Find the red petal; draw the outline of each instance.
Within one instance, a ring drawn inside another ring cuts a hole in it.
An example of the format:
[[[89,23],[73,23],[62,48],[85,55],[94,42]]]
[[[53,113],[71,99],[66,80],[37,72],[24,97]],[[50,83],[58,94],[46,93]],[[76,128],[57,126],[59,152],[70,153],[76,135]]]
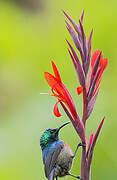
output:
[[[99,55],[101,51],[97,49],[98,50],[95,50],[92,56],[91,61],[91,67],[93,67],[97,58]],[[104,59],[102,57],[101,55],[101,59]],[[101,60],[100,59],[100,61],[101,61]]]
[[[106,58],[104,58],[104,59],[100,61],[100,65],[98,66],[102,66],[103,65],[101,73],[101,76],[106,67],[108,63],[108,59]]]
[[[58,101],[55,105],[53,110],[54,114],[56,117],[60,117],[61,115],[58,108],[58,103],[61,101]]]
[[[43,73],[45,74],[45,78],[47,82],[50,86],[52,89],[51,89],[54,96],[58,97],[58,98],[64,102],[67,102],[65,101],[69,98],[67,96],[71,97],[69,96],[71,95],[67,93],[69,93],[67,89],[65,89],[65,86],[61,83],[63,82],[57,81],[59,80],[54,77],[54,76],[47,72]],[[54,90],[58,95],[57,96],[55,95]]]
[[[104,58],[103,60],[103,64],[105,68],[106,68],[106,67],[108,63],[108,58]]]
[[[52,60],[52,65],[55,76],[57,79],[57,80],[61,81],[60,75],[58,70],[57,67],[53,61]]]
[[[102,76],[103,72],[105,69],[108,63],[108,59],[106,58],[104,58],[103,61],[102,61],[100,66],[102,66],[103,64],[103,66],[98,79],[100,79]]]
[[[79,96],[83,91],[83,88],[81,86],[77,88],[77,92]]]
[[[51,87],[53,87],[56,82],[57,84],[57,81],[55,77],[49,73],[48,72],[44,72],[45,78],[47,82],[50,86]]]
[[[107,66],[108,60],[107,58],[102,58],[104,59],[101,59],[99,66],[101,67],[102,64],[105,68]]]
[[[90,136],[89,143],[89,148],[90,148],[93,138],[93,133],[92,131]]]
[[[108,63],[108,59],[107,58],[103,58],[105,59],[101,60],[100,64],[101,63],[99,66],[103,65],[102,69],[98,78],[98,81],[97,81],[94,94],[95,94],[95,93],[97,90],[100,84],[102,77],[103,72],[105,69]]]
[[[88,146],[87,155],[88,156],[90,148],[92,143],[93,137],[93,132],[91,132],[91,133]]]

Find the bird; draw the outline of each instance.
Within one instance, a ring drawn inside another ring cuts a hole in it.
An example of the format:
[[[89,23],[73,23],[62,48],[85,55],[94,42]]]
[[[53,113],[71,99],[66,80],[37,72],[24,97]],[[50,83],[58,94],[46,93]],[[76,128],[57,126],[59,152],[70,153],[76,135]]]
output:
[[[72,163],[77,151],[79,146],[85,146],[85,144],[79,143],[78,144],[74,153],[74,155],[69,145],[63,141],[59,139],[59,133],[60,129],[64,127],[65,126],[71,122],[66,122],[68,123],[65,123],[58,128],[54,129],[46,129],[40,138],[40,144],[42,152],[43,163],[44,165],[45,175],[48,180],[54,180],[54,179],[58,180],[58,177],[62,177],[67,176],[67,175],[72,176],[78,179],[81,179],[80,176],[76,176],[70,173],[69,171],[70,171],[72,167]]]

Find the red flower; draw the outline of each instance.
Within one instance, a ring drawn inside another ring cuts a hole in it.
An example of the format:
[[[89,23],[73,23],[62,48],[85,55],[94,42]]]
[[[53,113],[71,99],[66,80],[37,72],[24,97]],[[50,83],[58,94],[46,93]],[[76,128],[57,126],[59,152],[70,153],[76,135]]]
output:
[[[105,69],[107,65],[108,61],[108,59],[107,58],[103,58],[103,57],[100,50],[95,50],[95,51],[92,56],[91,61],[91,70],[89,76],[87,88],[87,92],[89,91],[89,87],[90,89],[93,83],[93,80],[96,79],[96,82],[94,84],[94,88],[93,95],[96,93],[100,84],[103,72]],[[78,87],[77,90],[78,95],[82,93],[83,91],[82,87]]]
[[[53,111],[56,117],[60,117],[61,115],[58,109],[58,104],[59,102],[63,102],[69,109],[74,119],[77,119],[78,115],[77,114],[73,100],[69,92],[65,86],[62,82],[57,68],[53,61],[52,60],[52,65],[54,73],[55,76],[54,76],[51,74],[47,72],[45,72],[45,78],[47,82],[51,88],[52,95],[56,97],[58,100],[59,101],[55,104],[54,109]]]
[[[103,72],[105,69],[107,65],[108,61],[108,59],[107,58],[103,58],[102,53],[101,55],[100,62],[98,68],[101,68],[101,70],[98,77],[95,88],[94,95],[97,90],[100,84]],[[91,63],[91,67],[93,71],[93,68],[100,53],[101,53],[100,50],[95,50],[94,54],[92,56]]]

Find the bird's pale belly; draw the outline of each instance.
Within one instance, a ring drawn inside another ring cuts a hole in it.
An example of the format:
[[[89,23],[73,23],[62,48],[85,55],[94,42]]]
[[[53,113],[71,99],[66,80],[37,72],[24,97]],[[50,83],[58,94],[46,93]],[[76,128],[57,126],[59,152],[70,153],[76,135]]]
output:
[[[59,176],[57,177],[62,177],[66,175],[69,170],[70,172],[71,167],[72,169],[73,154],[72,150],[70,148],[67,144],[65,144],[63,149],[61,151],[57,159],[56,166],[54,174],[54,177]]]

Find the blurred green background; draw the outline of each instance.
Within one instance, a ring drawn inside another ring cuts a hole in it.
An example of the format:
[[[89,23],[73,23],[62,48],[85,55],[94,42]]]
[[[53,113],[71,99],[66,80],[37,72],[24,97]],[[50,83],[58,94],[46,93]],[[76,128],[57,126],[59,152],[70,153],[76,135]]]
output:
[[[75,72],[70,58],[67,51],[67,46],[65,38],[68,38],[72,43],[72,41],[65,27],[64,17],[61,11],[63,9],[72,16],[77,23],[81,15],[83,8],[85,11],[84,26],[87,37],[88,37],[91,29],[93,26],[92,52],[97,48],[103,51],[103,55],[109,58],[108,67],[104,73],[99,95],[93,112],[87,123],[87,134],[88,138],[92,130],[95,132],[97,127],[103,116],[106,116],[105,122],[98,140],[95,151],[92,166],[92,179],[99,180],[103,179],[110,180],[115,180],[117,177],[116,168],[117,170],[117,139],[117,129],[116,113],[117,99],[117,61],[116,57],[117,51],[117,1],[101,0],[96,1],[90,0],[74,0],[70,1],[66,0],[61,0],[57,1],[53,0],[18,0],[1,0],[0,3],[0,180],[40,180],[45,179],[40,147],[39,140],[42,133],[48,127],[54,128],[59,126],[64,122],[68,121],[68,119],[62,110],[63,117],[59,119],[55,118],[53,114],[53,109],[56,99],[47,95],[40,95],[40,92],[50,92],[50,89],[44,79],[44,71],[52,72],[50,60],[54,60],[57,65],[64,83],[65,83],[73,96],[80,115],[81,115],[82,103],[82,97],[77,97],[76,88],[79,85],[77,81]],[[70,144],[71,148],[75,150],[77,144],[80,140],[72,126],[71,124],[60,133],[60,137]],[[80,173],[80,155],[81,151],[80,149],[74,163],[72,173],[79,175]],[[68,179],[74,179],[69,177],[68,177]]]

